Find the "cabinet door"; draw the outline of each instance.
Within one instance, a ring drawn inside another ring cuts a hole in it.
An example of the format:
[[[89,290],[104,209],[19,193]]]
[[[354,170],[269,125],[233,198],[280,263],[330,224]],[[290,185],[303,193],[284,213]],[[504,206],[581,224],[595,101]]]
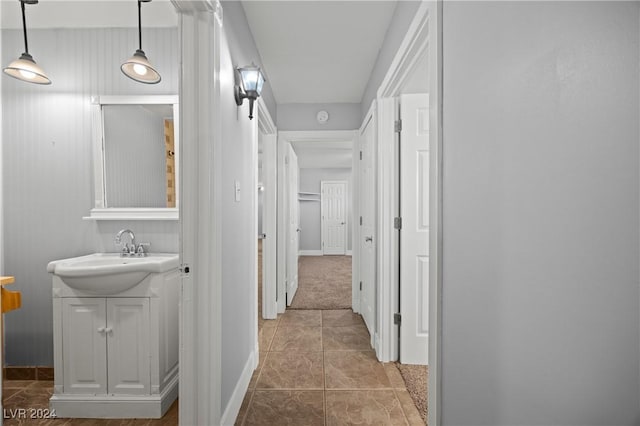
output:
[[[104,298],[63,298],[62,303],[63,387],[65,393],[84,394],[107,394],[107,384],[106,337],[106,304]]]
[[[107,347],[108,369],[108,392],[112,394],[150,394],[150,353],[149,336],[150,332],[149,319],[149,298],[107,298]]]

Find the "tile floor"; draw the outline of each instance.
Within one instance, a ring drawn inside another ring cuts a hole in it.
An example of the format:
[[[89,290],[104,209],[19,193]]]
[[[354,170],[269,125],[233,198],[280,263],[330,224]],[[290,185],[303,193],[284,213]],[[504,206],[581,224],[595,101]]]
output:
[[[57,426],[133,426],[173,426],[178,424],[178,404],[176,400],[162,419],[41,419],[29,418],[32,416],[36,417],[42,412],[38,409],[48,409],[48,402],[53,390],[53,381],[17,380],[4,380],[2,393],[4,413],[4,426],[20,425]]]
[[[365,425],[424,425],[415,406],[395,365],[379,363],[369,345],[369,335],[361,317],[350,310],[321,311],[317,310],[288,310],[276,320],[259,320],[259,338],[260,352],[259,365],[252,378],[241,408],[236,424],[245,426],[256,425],[314,425],[327,426],[356,424]]]

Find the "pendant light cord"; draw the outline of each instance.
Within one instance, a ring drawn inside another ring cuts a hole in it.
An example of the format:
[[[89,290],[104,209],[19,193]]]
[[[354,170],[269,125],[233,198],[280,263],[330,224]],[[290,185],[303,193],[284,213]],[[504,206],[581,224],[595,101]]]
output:
[[[26,31],[25,7],[25,2],[22,0],[20,0],[21,5],[22,15],[23,30],[25,49],[25,53],[28,54],[27,29]]]
[[[139,50],[142,50],[142,44],[141,25],[141,0],[138,0],[138,21],[139,41]]]

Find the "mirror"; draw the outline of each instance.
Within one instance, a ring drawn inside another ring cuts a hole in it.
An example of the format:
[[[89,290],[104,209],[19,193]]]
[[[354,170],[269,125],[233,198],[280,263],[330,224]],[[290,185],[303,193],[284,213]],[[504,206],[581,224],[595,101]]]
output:
[[[97,219],[178,219],[178,146],[179,142],[178,111],[178,96],[102,96],[93,100],[95,138],[94,149],[95,183],[96,201],[89,217]]]

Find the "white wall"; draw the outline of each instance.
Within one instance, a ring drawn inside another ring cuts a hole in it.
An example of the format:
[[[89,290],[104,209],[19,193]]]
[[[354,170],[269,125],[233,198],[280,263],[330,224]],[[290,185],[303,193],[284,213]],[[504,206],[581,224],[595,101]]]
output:
[[[138,240],[150,242],[152,251],[178,252],[178,223],[129,221],[99,224],[82,220],[94,205],[93,189],[91,95],[176,94],[178,80],[177,29],[145,29],[144,47],[150,59],[163,75],[159,85],[147,85],[134,82],[121,73],[120,64],[132,54],[136,46],[137,29],[29,30],[29,47],[36,61],[46,70],[53,83],[49,86],[32,85],[2,75],[2,127],[3,155],[1,169],[3,184],[2,208],[4,232],[3,245],[11,249],[4,251],[4,273],[15,276],[17,282],[11,288],[22,292],[23,307],[5,316],[6,360],[7,365],[53,365],[51,279],[46,270],[48,261],[101,251],[117,251],[112,239],[120,228],[128,227],[134,231]],[[6,65],[23,51],[22,30],[2,30],[1,62]]]
[[[352,216],[351,195],[352,188],[351,169],[340,168],[320,169],[309,169],[301,168],[299,186],[301,192],[313,192],[320,193],[321,189],[321,181],[334,180],[342,180],[347,181],[347,250],[352,250],[352,230],[353,220]],[[321,221],[321,202],[311,201],[301,201],[299,205],[300,207],[300,242],[299,246],[300,250],[322,250]]]
[[[355,128],[359,128],[359,126],[364,119],[371,106],[371,102],[376,98],[377,92],[395,56],[420,5],[420,1],[408,0],[398,1],[377,58],[366,86],[360,106],[361,108],[358,124]]]
[[[442,423],[446,425],[629,425],[640,422],[639,365],[639,123],[639,4],[635,2],[443,2],[444,107],[443,126],[443,200]]]
[[[232,60],[234,67],[244,66],[253,63],[262,67],[262,61],[257,49],[242,6],[241,2],[234,0],[225,0],[221,2],[223,9],[223,25],[230,51]],[[276,102],[271,88],[268,74],[268,70],[263,70],[265,75],[265,81],[261,96],[274,122],[277,117],[277,109]]]
[[[297,104],[279,104],[277,108],[278,117],[277,122],[278,129],[282,131],[339,130],[351,130],[358,129],[361,121],[360,112],[361,111],[360,104],[348,103],[316,104]],[[317,113],[322,110],[329,112],[329,120],[323,124],[318,123],[317,118]]]
[[[256,346],[257,308],[256,304],[257,296],[257,266],[256,261],[257,228],[248,225],[255,222],[254,214],[256,191],[256,183],[253,176],[257,173],[256,166],[251,160],[253,149],[257,157],[257,122],[248,120],[248,103],[238,108],[233,99],[233,64],[225,29],[221,43],[220,82],[223,147],[222,192],[219,199],[222,204],[222,301],[222,369],[221,406],[224,413],[245,366]],[[237,180],[240,185],[240,201],[235,200],[234,184]]]

